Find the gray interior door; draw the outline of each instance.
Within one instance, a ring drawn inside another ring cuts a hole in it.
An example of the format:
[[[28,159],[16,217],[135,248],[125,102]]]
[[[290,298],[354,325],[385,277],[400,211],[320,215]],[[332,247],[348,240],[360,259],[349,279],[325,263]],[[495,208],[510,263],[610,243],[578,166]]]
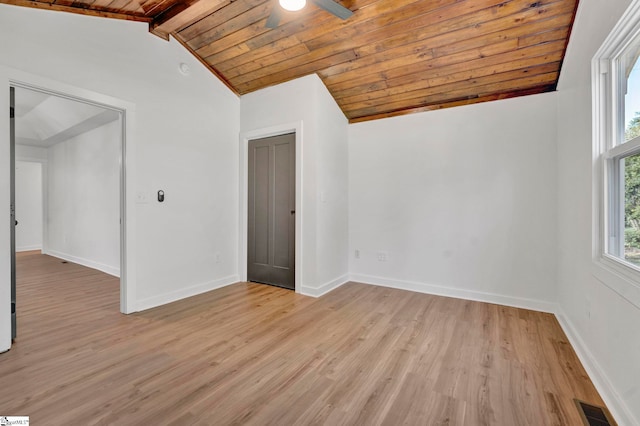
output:
[[[282,135],[249,141],[248,170],[248,280],[293,289],[295,286],[295,133]]]
[[[17,223],[15,215],[15,89],[10,86],[10,176],[10,223],[11,271],[11,310],[12,332],[12,339],[15,339],[17,334],[16,317],[16,250],[15,227]]]

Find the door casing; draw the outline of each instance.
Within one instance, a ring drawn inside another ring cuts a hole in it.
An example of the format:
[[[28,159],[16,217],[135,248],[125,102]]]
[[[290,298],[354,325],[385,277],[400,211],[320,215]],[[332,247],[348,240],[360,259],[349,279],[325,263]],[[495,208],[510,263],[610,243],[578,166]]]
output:
[[[121,135],[119,163],[120,175],[119,191],[120,241],[120,295],[121,303],[120,312],[129,314],[126,310],[126,290],[127,286],[126,277],[124,272],[126,268],[126,226],[125,207],[126,199],[125,195],[126,187],[126,177],[125,173],[126,155],[126,111],[116,107],[76,96],[58,92],[47,88],[35,87],[27,83],[12,81],[10,85],[11,89],[18,87],[51,95],[68,99],[73,101],[95,106],[105,109],[109,109],[120,113]],[[48,236],[44,235],[43,240],[43,249],[46,249],[48,244]],[[11,191],[13,196],[15,186],[15,179],[11,180]],[[12,261],[15,261],[15,244],[12,247]],[[12,268],[12,277],[15,271]],[[42,180],[46,180],[45,174]],[[43,227],[43,232],[47,229]],[[13,148],[15,154],[15,145]]]
[[[10,251],[11,287],[11,340],[13,341],[17,336],[16,282],[17,278],[16,271],[16,217],[15,194],[15,163],[16,159],[15,150],[15,89],[12,85],[10,88],[10,114],[9,167],[10,179],[9,183],[10,201],[10,220],[9,224],[10,230]]]
[[[35,90],[113,110],[121,113],[122,127],[120,169],[120,209],[121,225],[120,248],[120,311],[126,314],[138,311],[135,295],[136,291],[136,271],[134,255],[136,246],[135,231],[136,227],[135,214],[135,170],[133,166],[135,162],[135,139],[136,107],[133,103],[47,78],[6,67],[0,65],[0,83],[8,87],[20,87]],[[0,102],[8,102],[8,97],[0,96]],[[8,113],[6,126],[8,130]]]
[[[240,216],[239,220],[238,263],[239,273],[241,281],[247,281],[247,257],[248,207],[248,150],[249,140],[258,139],[290,133],[295,133],[296,178],[295,201],[296,210],[295,219],[295,291],[300,293],[302,285],[303,270],[304,238],[303,231],[304,211],[302,203],[301,189],[303,183],[304,169],[302,160],[303,156],[303,121],[287,123],[261,128],[241,133],[239,146],[240,152],[239,206]]]

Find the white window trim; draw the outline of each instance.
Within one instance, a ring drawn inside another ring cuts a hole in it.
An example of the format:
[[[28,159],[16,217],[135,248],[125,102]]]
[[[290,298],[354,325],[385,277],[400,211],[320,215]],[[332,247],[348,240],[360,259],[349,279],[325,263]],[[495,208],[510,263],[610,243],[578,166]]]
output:
[[[609,143],[614,139],[614,135],[620,132],[619,123],[612,121],[616,111],[624,106],[624,98],[617,96],[617,89],[613,87],[613,74],[619,72],[613,59],[618,57],[640,33],[640,0],[634,0],[592,59],[592,94],[593,180],[592,184],[593,212],[592,254],[594,266],[592,272],[597,279],[640,309],[640,269],[605,252],[607,245],[605,231],[608,220],[606,204],[609,200],[606,179],[609,163],[614,159],[622,157],[640,148],[640,137],[625,144],[609,149]]]

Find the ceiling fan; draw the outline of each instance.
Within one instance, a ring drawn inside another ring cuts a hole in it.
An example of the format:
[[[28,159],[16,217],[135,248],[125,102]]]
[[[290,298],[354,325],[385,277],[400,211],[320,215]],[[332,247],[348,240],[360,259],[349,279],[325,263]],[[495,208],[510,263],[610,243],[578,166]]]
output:
[[[306,5],[306,0],[278,0],[278,4],[275,5],[269,17],[266,22],[266,27],[273,29],[277,27],[280,21],[282,14],[282,10],[295,11],[302,9]],[[354,14],[352,11],[344,7],[338,3],[332,0],[309,0],[319,7],[341,19],[345,20]]]

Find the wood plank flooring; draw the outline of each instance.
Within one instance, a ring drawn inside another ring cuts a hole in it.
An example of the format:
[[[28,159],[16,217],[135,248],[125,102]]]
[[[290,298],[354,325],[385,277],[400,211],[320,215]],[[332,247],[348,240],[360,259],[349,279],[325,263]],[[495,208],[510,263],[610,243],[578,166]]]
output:
[[[581,425],[573,397],[597,405],[603,404],[553,315],[483,303],[426,295],[379,287],[350,283],[317,300],[282,289],[244,282],[155,309],[127,316],[119,314],[119,280],[99,272],[30,251],[18,257],[18,338],[11,351],[0,355],[0,415],[29,415],[33,425],[67,425],[117,424],[122,425],[216,425],[239,424],[272,425]]]

